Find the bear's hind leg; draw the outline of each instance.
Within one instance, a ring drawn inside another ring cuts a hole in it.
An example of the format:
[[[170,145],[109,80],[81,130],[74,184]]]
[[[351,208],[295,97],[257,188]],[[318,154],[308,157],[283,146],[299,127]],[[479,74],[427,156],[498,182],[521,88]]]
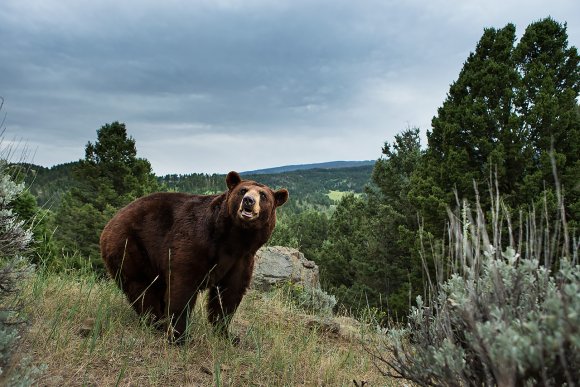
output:
[[[150,322],[154,323],[164,318],[165,307],[164,303],[165,283],[163,278],[156,273],[149,263],[147,252],[140,242],[139,238],[132,236],[117,239],[116,244],[107,243],[109,239],[104,232],[101,242],[102,255],[110,275],[123,291],[134,310],[141,316],[149,316]]]
[[[141,316],[149,315],[151,324],[163,319],[165,307],[163,297],[165,290],[165,286],[161,279],[158,277],[151,281],[130,279],[128,280],[121,280],[121,287],[134,310]]]

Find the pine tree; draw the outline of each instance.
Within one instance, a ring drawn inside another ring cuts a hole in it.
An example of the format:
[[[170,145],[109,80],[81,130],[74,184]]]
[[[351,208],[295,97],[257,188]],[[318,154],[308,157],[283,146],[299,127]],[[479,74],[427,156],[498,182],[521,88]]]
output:
[[[159,188],[156,178],[152,172],[150,164],[147,160],[138,158],[136,149],[135,140],[127,135],[125,124],[116,122],[102,126],[97,132],[97,139],[95,143],[88,142],[85,149],[85,159],[80,161],[80,165],[74,171],[75,178],[81,183],[81,188],[74,191],[74,195],[78,197],[83,202],[93,204],[101,213],[108,205],[117,208],[135,199]]]
[[[507,205],[513,208],[530,205],[541,197],[544,190],[555,186],[551,159],[552,151],[559,175],[566,191],[568,216],[574,220],[578,219],[580,188],[577,183],[580,172],[580,119],[576,101],[579,94],[579,57],[575,47],[568,47],[566,27],[548,18],[530,25],[515,48],[515,27],[510,24],[501,29],[486,29],[475,50],[468,58],[456,81],[451,85],[447,98],[432,121],[432,130],[427,132],[428,148],[412,189],[413,203],[419,208],[429,230],[436,235],[443,231],[446,207],[456,207],[455,191],[460,199],[466,198],[473,202],[475,198],[474,182],[479,188],[481,194],[486,192],[493,177]],[[485,199],[490,195],[481,195],[482,205],[486,207]]]
[[[568,47],[566,24],[560,24],[549,17],[529,25],[514,52],[514,60],[521,78],[521,85],[518,91],[516,109],[522,121],[520,129],[525,142],[530,147],[527,169],[518,171],[521,175],[525,175],[525,181],[521,188],[522,194],[528,193],[525,197],[529,202],[539,195],[545,187],[553,187],[554,183],[551,158],[552,152],[564,187],[567,191],[566,200],[569,209],[574,209],[568,215],[577,222],[580,218],[580,187],[578,183],[580,179],[580,115],[578,110],[577,99],[580,93],[580,59],[576,47]]]
[[[461,71],[457,80],[451,85],[447,98],[432,122],[432,130],[427,132],[428,144],[425,160],[426,172],[445,195],[444,202],[450,205],[454,200],[454,189],[462,197],[473,197],[473,180],[481,184],[496,168],[502,192],[509,194],[515,192],[513,172],[519,169],[526,157],[522,140],[518,135],[518,118],[513,109],[514,93],[518,86],[519,79],[512,58],[513,47],[515,40],[515,28],[511,23],[502,29],[486,29],[474,52],[470,54]],[[439,212],[438,217],[444,220],[444,213]]]
[[[328,239],[322,244],[316,260],[320,267],[322,284],[329,293],[335,295],[343,306],[356,310],[365,306],[365,294],[371,293],[364,281],[359,275],[367,259],[367,239],[369,228],[368,218],[366,214],[366,201],[352,194],[347,194],[340,201],[329,222]]]
[[[417,251],[417,215],[415,207],[408,201],[413,176],[421,159],[422,154],[418,128],[409,128],[396,136],[392,144],[386,143],[382,149],[383,157],[376,161],[372,176],[372,185],[367,189],[368,205],[368,214],[372,222],[369,235],[368,271],[361,275],[362,279],[373,288],[374,294],[373,300],[384,309],[387,309],[392,317],[403,317],[409,306],[410,294],[420,294],[422,289],[422,268]]]
[[[330,220],[328,236],[318,253],[316,259],[320,266],[323,283],[332,294],[336,295],[343,306],[356,311],[370,308],[377,312],[376,318],[383,319],[388,317],[401,318],[405,315],[409,305],[410,294],[416,295],[422,291],[422,267],[416,248],[417,214],[408,197],[413,175],[422,155],[418,128],[410,128],[395,136],[395,140],[392,144],[386,143],[383,148],[383,157],[377,161],[373,170],[372,179],[373,184],[367,188],[365,197],[346,195],[339,203]]]
[[[57,231],[56,236],[64,246],[65,250],[76,251],[100,267],[99,250],[99,237],[102,229],[110,217],[120,208],[136,198],[160,189],[156,179],[147,160],[138,158],[134,139],[127,135],[125,124],[115,122],[102,126],[97,132],[97,140],[94,144],[90,142],[85,147],[85,159],[80,161],[73,173],[78,185],[63,197],[60,207],[56,215]]]

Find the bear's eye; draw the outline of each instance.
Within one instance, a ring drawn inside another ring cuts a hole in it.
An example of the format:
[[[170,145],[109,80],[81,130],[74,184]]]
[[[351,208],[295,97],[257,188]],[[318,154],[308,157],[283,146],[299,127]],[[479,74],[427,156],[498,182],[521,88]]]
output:
[[[267,197],[265,193],[264,192],[260,192],[260,196],[261,200],[267,200]]]
[[[240,195],[245,195],[248,191],[248,190],[244,188],[240,190]]]

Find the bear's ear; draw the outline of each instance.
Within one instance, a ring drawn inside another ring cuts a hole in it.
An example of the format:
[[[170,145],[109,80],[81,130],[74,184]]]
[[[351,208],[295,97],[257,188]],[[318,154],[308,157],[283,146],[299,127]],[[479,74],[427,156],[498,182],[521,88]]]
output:
[[[289,194],[288,190],[284,189],[280,189],[280,190],[274,192],[274,195],[276,207],[282,206],[288,200]]]
[[[226,178],[226,183],[229,190],[231,190],[241,182],[241,178],[237,172],[233,171],[229,172]]]

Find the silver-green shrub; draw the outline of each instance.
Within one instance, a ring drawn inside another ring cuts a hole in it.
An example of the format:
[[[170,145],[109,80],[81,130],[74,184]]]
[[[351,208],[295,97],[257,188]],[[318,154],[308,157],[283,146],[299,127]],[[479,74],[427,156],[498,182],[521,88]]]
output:
[[[5,259],[10,259],[21,255],[26,249],[32,240],[32,232],[29,228],[25,227],[25,222],[18,219],[12,208],[12,203],[24,189],[24,184],[14,182],[7,171],[7,161],[0,159],[0,258]]]
[[[469,210],[465,206],[462,221],[452,218],[450,235],[454,235],[448,253],[452,258],[452,273],[447,280],[433,287],[432,294],[427,301],[419,297],[409,316],[407,327],[389,330],[382,347],[373,349],[377,364],[386,375],[410,380],[420,385],[462,386],[475,385],[522,386],[534,385],[573,386],[580,383],[580,266],[576,263],[579,240],[572,237],[572,254],[549,261],[558,263],[551,268],[544,267],[533,253],[523,259],[517,251],[532,251],[523,239],[516,241],[496,231],[502,226],[492,220],[494,235],[489,238],[482,211],[478,209],[475,223],[469,215]],[[511,241],[503,252],[498,249],[500,239]],[[539,229],[527,232],[547,233]]]
[[[5,367],[9,364],[12,353],[19,337],[19,327],[23,321],[19,316],[20,302],[18,291],[23,278],[30,272],[31,267],[27,260],[23,257],[32,241],[33,235],[29,226],[14,213],[13,207],[14,202],[24,189],[24,185],[14,181],[10,174],[8,161],[6,156],[10,153],[4,145],[0,134],[0,375],[2,375]],[[4,381],[10,385],[30,385],[33,368],[26,366],[19,372],[13,372],[10,379]]]
[[[333,313],[333,309],[337,303],[336,297],[327,293],[323,290],[319,288],[308,287],[288,282],[283,285],[283,289],[288,295],[293,304],[306,311],[312,313],[325,316],[331,316]]]

